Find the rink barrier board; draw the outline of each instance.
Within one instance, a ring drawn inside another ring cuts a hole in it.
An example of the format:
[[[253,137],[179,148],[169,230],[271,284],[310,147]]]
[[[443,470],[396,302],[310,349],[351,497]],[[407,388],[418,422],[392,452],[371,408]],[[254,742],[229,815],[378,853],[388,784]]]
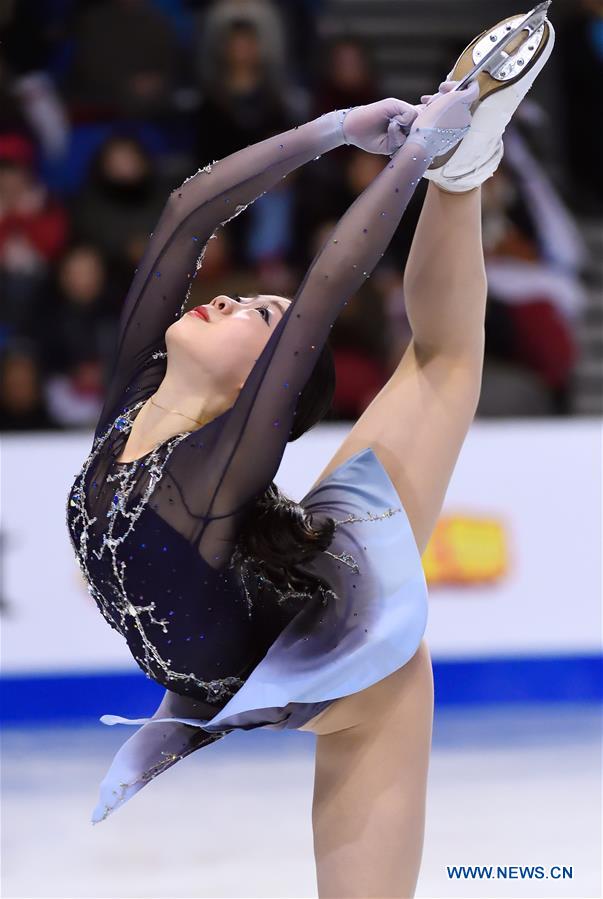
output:
[[[603,698],[603,655],[575,655],[560,657],[475,659],[433,661],[436,706],[548,703],[600,703]],[[44,674],[1,677],[0,724],[5,725],[32,725],[49,722],[93,723],[104,713],[122,714],[131,717],[148,716],[163,697],[163,688],[140,672],[111,674],[83,673],[79,675]]]

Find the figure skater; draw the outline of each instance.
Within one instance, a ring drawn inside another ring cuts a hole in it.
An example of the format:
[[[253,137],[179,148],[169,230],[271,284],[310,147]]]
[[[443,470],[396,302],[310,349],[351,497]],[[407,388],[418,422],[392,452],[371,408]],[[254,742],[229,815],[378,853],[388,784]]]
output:
[[[422,849],[433,705],[432,669],[425,634],[428,592],[420,563],[478,401],[483,360],[486,287],[480,228],[480,184],[494,173],[503,153],[502,132],[552,51],[555,31],[542,14],[539,27],[527,27],[495,60],[498,70],[484,71],[457,90],[476,60],[474,49],[488,50],[525,19],[513,16],[472,41],[438,91],[415,106],[394,98],[330,113],[239,151],[198,171],[170,196],[127,295],[121,318],[114,372],[90,452],[68,495],[67,524],[77,559],[99,611],[124,638],[142,671],[166,689],[160,707],[147,719],[103,715],[103,723],[141,725],[116,754],[101,787],[92,822],[103,820],[156,776],[187,755],[236,729],[293,728],[317,734],[313,822],[319,896],[414,896]],[[190,285],[212,233],[297,167],[344,143],[388,156],[382,171],[349,208],[316,256],[293,300],[277,296],[216,296],[210,303],[182,314]],[[285,448],[325,415],[332,395],[333,372],[326,339],[337,316],[381,258],[421,177],[430,181],[405,272],[406,307],[413,337],[393,375],[361,416],[306,496],[298,504],[283,495],[273,482]]]

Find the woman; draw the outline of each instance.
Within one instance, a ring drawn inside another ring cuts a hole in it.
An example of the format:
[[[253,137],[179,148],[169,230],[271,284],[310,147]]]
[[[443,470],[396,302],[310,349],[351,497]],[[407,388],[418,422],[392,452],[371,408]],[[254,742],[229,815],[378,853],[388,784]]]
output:
[[[481,374],[486,287],[480,233],[480,184],[495,171],[502,154],[501,132],[552,50],[553,32],[547,22],[533,40],[536,48],[528,64],[506,84],[485,74],[461,92],[452,90],[472,62],[467,48],[439,93],[417,107],[392,99],[329,114],[239,151],[197,173],[171,195],[125,301],[114,375],[91,451],[70,492],[67,523],[80,566],[102,614],[125,638],[140,667],[167,690],[152,719],[100,718],[105,722],[144,725],[120,748],[104,781],[92,821],[102,820],[171,764],[236,728],[286,727],[318,734],[313,816],[319,895],[408,896],[414,891],[420,861],[433,700],[431,666],[424,640],[427,592],[420,559],[441,508],[447,484],[477,404]],[[203,308],[179,315],[202,248],[214,230],[298,166],[343,143],[392,157],[342,218],[312,264],[293,302],[276,296],[217,297]],[[407,310],[414,337],[392,377],[368,407],[300,505],[285,499],[272,483],[287,442],[312,426],[327,406],[332,383],[324,346],[336,316],[380,259],[421,176],[431,179],[405,275]]]

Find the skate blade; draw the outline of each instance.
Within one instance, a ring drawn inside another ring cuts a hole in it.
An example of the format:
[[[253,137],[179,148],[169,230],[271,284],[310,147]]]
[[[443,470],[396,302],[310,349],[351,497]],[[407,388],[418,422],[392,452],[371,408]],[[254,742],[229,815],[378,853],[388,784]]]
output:
[[[513,17],[502,21],[492,29],[487,29],[470,43],[461,54],[452,72],[451,79],[459,82],[454,90],[461,90],[477,78],[480,86],[480,95],[471,108],[471,113],[490,95],[522,77],[532,66],[546,45],[549,33],[546,12],[553,0],[546,0],[524,16]],[[433,160],[430,169],[438,168],[446,164],[461,146],[462,140],[447,153]],[[526,29],[528,36],[518,44],[518,39]],[[504,50],[508,47],[510,52]]]
[[[454,89],[461,90],[468,86],[480,73],[485,72],[498,82],[509,82],[523,73],[537,53],[544,36],[545,30],[546,13],[553,0],[546,0],[525,16],[516,17],[500,24],[480,37],[474,45],[472,56],[474,65]],[[529,33],[526,39],[517,47],[509,53],[505,52],[506,47],[513,43],[516,37],[525,30]]]

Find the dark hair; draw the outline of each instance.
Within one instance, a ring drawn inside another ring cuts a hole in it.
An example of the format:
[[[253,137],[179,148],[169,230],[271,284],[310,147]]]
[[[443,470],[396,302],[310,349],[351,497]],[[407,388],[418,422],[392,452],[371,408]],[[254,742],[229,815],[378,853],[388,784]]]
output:
[[[240,532],[233,560],[246,588],[249,589],[249,575],[257,588],[257,581],[266,581],[281,594],[280,603],[292,587],[295,593],[307,594],[324,585],[318,578],[310,580],[308,573],[296,570],[299,563],[308,561],[331,544],[336,524],[331,517],[315,526],[311,515],[300,505],[287,497],[273,481],[250,509]],[[293,442],[326,416],[331,406],[335,388],[335,368],[333,354],[327,341],[316,361],[314,368],[299,397],[288,442]]]

